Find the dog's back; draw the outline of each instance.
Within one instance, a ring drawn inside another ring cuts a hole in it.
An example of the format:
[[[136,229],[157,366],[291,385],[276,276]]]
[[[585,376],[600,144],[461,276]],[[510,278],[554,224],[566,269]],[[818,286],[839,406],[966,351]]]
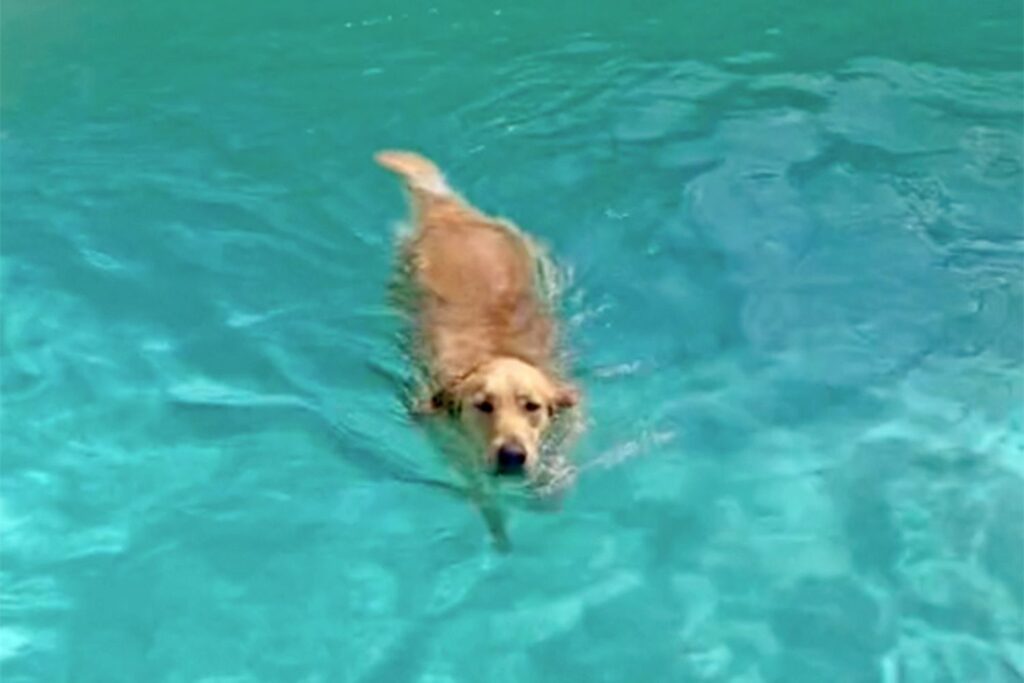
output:
[[[538,296],[534,250],[526,237],[516,229],[475,210],[450,189],[435,164],[411,152],[383,152],[377,155],[377,162],[403,177],[410,192],[417,226],[406,247],[412,271],[420,296],[420,324],[432,363],[443,375],[458,376],[488,359],[501,356],[517,357],[541,368],[549,366],[554,344],[552,323],[545,304]]]

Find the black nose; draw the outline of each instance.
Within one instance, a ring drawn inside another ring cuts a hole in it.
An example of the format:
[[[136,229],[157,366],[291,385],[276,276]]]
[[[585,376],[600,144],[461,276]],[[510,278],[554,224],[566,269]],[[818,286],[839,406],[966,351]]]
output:
[[[520,446],[512,444],[505,444],[498,449],[496,458],[497,464],[497,472],[500,474],[518,474],[522,472],[526,459],[526,451]]]

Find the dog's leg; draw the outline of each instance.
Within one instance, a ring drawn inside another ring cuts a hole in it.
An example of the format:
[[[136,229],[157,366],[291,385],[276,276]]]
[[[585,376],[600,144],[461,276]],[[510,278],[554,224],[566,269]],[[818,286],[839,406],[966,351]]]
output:
[[[507,532],[505,515],[500,505],[496,494],[487,483],[480,480],[480,472],[473,472],[468,483],[470,498],[479,511],[491,538],[493,546],[498,552],[507,553],[511,551],[512,547],[511,540]]]
[[[495,549],[502,553],[506,553],[510,552],[512,548],[510,539],[506,531],[504,515],[494,500],[478,502],[479,508],[489,532]]]

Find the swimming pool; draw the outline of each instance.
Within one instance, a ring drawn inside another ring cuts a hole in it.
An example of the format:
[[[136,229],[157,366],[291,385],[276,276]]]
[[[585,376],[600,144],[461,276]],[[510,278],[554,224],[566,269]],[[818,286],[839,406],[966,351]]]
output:
[[[598,3],[583,9],[532,3],[188,3],[13,0],[3,10],[2,177],[3,305],[0,662],[3,681],[434,681],[1018,681],[1024,674],[1024,529],[1022,91],[1020,2],[930,3]],[[588,430],[576,450],[579,479],[554,509],[503,501],[511,552],[496,553],[479,512],[459,491],[460,480],[402,408],[401,319],[387,301],[395,223],[406,210],[393,180],[371,163],[372,152],[397,145],[429,152],[478,206],[513,219],[549,243],[569,279],[562,306],[574,368],[587,395]]]

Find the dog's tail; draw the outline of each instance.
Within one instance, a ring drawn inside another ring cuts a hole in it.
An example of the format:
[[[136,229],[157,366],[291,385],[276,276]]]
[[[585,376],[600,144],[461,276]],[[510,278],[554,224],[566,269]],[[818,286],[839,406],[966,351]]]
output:
[[[376,153],[375,158],[377,163],[402,177],[407,184],[410,190],[423,192],[434,195],[448,195],[452,192],[439,168],[431,161],[415,152],[395,150],[387,150]]]

